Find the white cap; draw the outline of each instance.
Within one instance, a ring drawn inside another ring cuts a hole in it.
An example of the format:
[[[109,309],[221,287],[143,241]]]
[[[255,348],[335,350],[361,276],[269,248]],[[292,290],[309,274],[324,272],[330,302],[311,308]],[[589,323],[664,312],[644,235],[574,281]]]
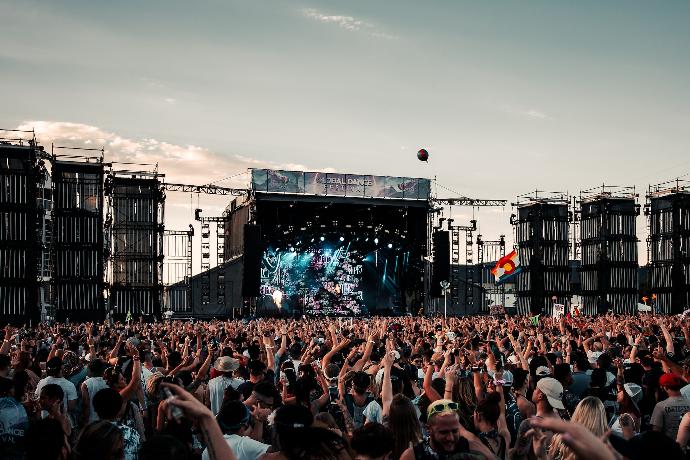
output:
[[[549,376],[551,375],[551,371],[548,367],[544,366],[538,366],[535,372],[536,376],[543,377]]]
[[[604,352],[598,351],[594,351],[589,353],[588,358],[589,362],[592,364],[596,363],[598,359],[603,353]]]
[[[563,385],[557,380],[550,377],[546,377],[539,380],[536,385],[539,390],[546,396],[549,403],[553,408],[560,410],[564,410],[565,408],[562,402],[563,392]]]

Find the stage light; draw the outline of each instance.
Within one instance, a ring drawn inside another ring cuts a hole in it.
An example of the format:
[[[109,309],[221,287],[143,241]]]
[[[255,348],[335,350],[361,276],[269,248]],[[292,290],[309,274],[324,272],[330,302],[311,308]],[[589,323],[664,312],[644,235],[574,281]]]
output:
[[[295,248],[293,246],[292,248],[291,246],[290,251],[294,253],[295,252]]]
[[[272,294],[272,297],[278,309],[282,309],[282,304],[283,294],[281,291],[276,289]]]
[[[325,237],[323,236],[321,236],[320,239],[320,241],[323,241],[321,242],[325,241]]]
[[[389,243],[388,246],[389,249],[392,249],[393,246],[392,243]]]
[[[375,244],[378,244],[379,243],[379,239],[377,238],[375,238],[374,241]]]
[[[312,238],[311,240],[312,244],[315,240],[315,238]]]
[[[364,241],[367,242],[369,241],[369,237],[366,237]]]
[[[343,236],[342,236],[338,239],[342,242],[345,240]]]

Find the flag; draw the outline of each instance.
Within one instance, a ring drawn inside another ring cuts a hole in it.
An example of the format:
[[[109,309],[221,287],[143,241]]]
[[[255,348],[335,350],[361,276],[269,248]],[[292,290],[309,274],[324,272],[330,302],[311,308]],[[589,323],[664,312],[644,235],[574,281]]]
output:
[[[130,310],[129,311],[129,308],[126,316],[126,320],[127,322],[131,322],[132,320],[132,315]]]
[[[519,262],[519,258],[516,250],[513,250],[512,252],[498,260],[495,266],[490,272],[496,277],[496,283],[502,283],[523,270]]]
[[[532,325],[534,326],[538,326],[539,322],[539,315],[537,315],[529,318]]]

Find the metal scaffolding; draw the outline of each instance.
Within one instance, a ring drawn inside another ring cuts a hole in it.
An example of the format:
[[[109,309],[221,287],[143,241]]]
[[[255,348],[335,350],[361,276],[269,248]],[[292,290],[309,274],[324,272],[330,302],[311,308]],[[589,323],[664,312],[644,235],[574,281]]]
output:
[[[579,223],[579,246],[582,256],[579,270],[580,274],[582,302],[581,312],[592,315],[612,310],[619,314],[633,314],[637,311],[638,285],[637,275],[638,267],[638,259],[636,227],[636,218],[639,214],[640,208],[636,201],[638,196],[634,187],[603,186],[593,189],[581,191],[577,204],[579,208],[575,213],[575,221]]]
[[[52,166],[52,195],[53,199],[51,257],[53,270],[52,281],[56,319],[63,321],[68,318],[75,320],[97,320],[105,317],[104,292],[105,288],[104,271],[104,219],[103,215],[104,201],[104,174],[103,151],[98,149],[99,155],[95,157],[55,157]],[[62,148],[53,146],[53,152]]]
[[[155,172],[120,173],[116,171],[107,179],[106,192],[109,198],[112,223],[111,228],[111,285],[109,302],[111,310],[117,314],[150,315],[160,318],[163,288],[163,225],[165,197],[161,183],[162,175]]]
[[[37,297],[40,260],[42,242],[38,241],[40,219],[38,203],[40,197],[39,190],[45,178],[45,171],[42,165],[39,148],[36,144],[31,131],[26,132],[13,131],[0,131],[0,322],[26,323],[28,321],[38,322],[40,318],[40,310]],[[26,143],[21,137],[29,134],[33,137]]]
[[[519,196],[517,202],[517,215],[511,215],[511,223],[515,229],[515,239],[523,271],[517,274],[517,313],[525,315],[545,314],[550,315],[554,304],[568,304],[570,298],[569,227],[572,216],[569,210],[570,199],[566,194],[555,192],[545,192],[538,191],[525,195]]]
[[[474,308],[474,292],[476,288],[475,279],[475,271],[473,253],[473,232],[477,230],[477,221],[472,219],[469,226],[457,226],[453,225],[454,219],[450,218],[447,220],[451,238],[451,273],[450,280],[451,304],[459,306],[464,303],[464,308],[459,314],[468,314],[473,312]],[[464,231],[465,239],[464,280],[461,280],[460,271],[460,233]],[[461,290],[464,290],[463,302],[461,302],[460,294]]]
[[[163,253],[165,257],[163,267],[163,275],[164,293],[163,302],[165,311],[175,313],[189,313],[193,312],[192,305],[191,280],[192,276],[192,261],[194,228],[190,223],[188,231],[165,230],[163,236]]]
[[[690,182],[677,179],[676,180],[651,186],[647,194],[647,203],[644,208],[649,222],[648,257],[651,279],[650,288],[654,307],[657,312],[668,314],[679,314],[690,308]]]
[[[478,264],[480,268],[480,283],[482,287],[482,312],[489,312],[489,307],[493,305],[499,305],[506,307],[505,303],[506,299],[505,283],[497,284],[494,276],[491,271],[497,261],[505,256],[505,235],[500,235],[498,240],[484,240],[479,233],[476,240],[477,246]]]
[[[202,209],[195,209],[195,220],[201,222],[201,305],[209,305],[211,301],[211,224],[215,225],[216,231],[216,249],[214,253],[216,260],[215,280],[216,290],[216,303],[219,305],[225,305],[225,271],[222,269],[225,257],[225,224],[228,218],[224,216],[216,217],[209,217],[201,216]]]

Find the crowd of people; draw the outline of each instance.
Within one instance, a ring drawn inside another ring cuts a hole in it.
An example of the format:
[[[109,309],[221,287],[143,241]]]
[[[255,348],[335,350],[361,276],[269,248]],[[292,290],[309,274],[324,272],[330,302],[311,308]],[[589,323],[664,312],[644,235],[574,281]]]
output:
[[[326,318],[145,322],[105,324],[43,324],[33,327],[4,327],[0,349],[0,459],[106,459],[227,460],[360,459],[364,460],[527,459],[684,459],[690,440],[690,324],[684,316],[666,317],[650,315],[633,316],[568,317],[539,319],[509,317],[332,319]]]

